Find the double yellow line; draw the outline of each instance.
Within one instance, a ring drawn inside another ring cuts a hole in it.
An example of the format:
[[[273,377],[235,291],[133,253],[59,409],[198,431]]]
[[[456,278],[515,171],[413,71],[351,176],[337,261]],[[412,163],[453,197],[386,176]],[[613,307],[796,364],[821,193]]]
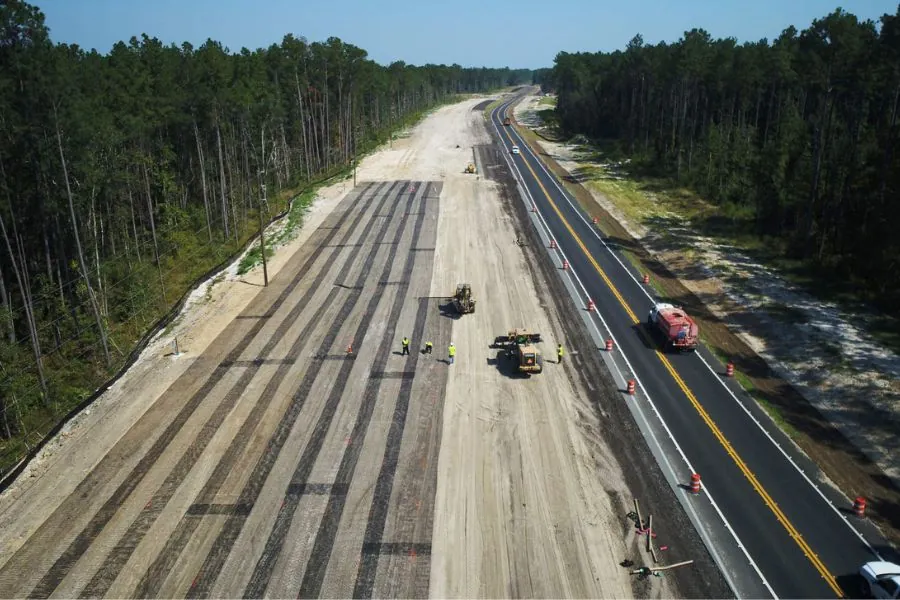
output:
[[[804,554],[839,598],[844,598],[845,594],[832,574],[781,510],[724,435],[664,354],[657,350],[656,355],[716,438],[749,482]],[[523,157],[523,161],[526,167],[561,221],[571,236],[629,316],[635,325],[641,322],[613,283],[591,254],[581,239],[575,232],[552,198],[527,160]],[[511,143],[515,143],[509,132],[504,129],[505,134]]]

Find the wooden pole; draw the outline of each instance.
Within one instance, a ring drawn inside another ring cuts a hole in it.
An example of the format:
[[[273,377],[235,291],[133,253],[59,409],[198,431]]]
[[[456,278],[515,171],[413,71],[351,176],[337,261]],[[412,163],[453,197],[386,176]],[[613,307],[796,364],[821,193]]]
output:
[[[691,560],[686,560],[688,561],[684,561],[670,565],[662,567],[653,568],[652,571],[662,571],[671,569],[692,564],[695,561]]]
[[[643,571],[659,572],[691,564],[695,561],[692,560],[685,561],[666,566],[660,567],[643,567],[639,569],[631,571],[631,574],[639,574]]]
[[[638,519],[637,529],[643,529],[643,520],[641,517],[641,515],[637,498],[635,498],[634,501],[635,511],[637,515]]]
[[[647,539],[648,550],[649,550],[653,559],[654,563],[658,563],[658,559],[655,552],[655,545],[653,541],[652,514],[648,516],[649,521]]]

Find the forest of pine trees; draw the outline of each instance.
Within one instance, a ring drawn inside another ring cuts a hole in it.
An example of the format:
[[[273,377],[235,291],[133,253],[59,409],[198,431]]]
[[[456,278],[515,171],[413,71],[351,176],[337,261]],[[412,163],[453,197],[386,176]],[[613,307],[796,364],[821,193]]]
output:
[[[852,283],[864,298],[893,313],[900,298],[900,128],[900,8],[896,15],[884,15],[877,24],[838,10],[800,31],[790,26],[773,42],[738,43],[733,39],[713,39],[703,30],[688,31],[677,43],[646,45],[638,34],[622,52],[558,54],[552,72],[536,74],[541,85],[558,91],[557,115],[564,132],[614,143],[639,166],[648,167],[692,188],[742,221],[790,260],[805,263],[830,285],[835,281]]]
[[[335,38],[312,43],[290,35],[266,49],[233,53],[211,39],[199,47],[166,45],[148,36],[116,44],[107,55],[52,42],[41,11],[23,1],[0,2],[0,340],[0,474],[67,412],[122,366],[135,343],[171,307],[196,278],[235,253],[257,231],[262,184],[268,184],[266,219],[284,209],[287,194],[345,170],[355,156],[375,147],[423,112],[462,93],[479,92],[532,80],[530,71],[429,65],[417,67],[398,62],[383,67],[368,59],[365,51]]]

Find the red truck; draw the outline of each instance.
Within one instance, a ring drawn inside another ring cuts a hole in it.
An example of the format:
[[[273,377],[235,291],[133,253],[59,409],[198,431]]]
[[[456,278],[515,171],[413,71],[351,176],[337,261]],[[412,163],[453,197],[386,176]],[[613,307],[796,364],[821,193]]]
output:
[[[699,328],[695,321],[682,309],[667,303],[657,303],[652,308],[647,319],[647,324],[651,331],[656,331],[662,334],[664,341],[663,351],[670,349],[692,351],[696,349],[699,343]]]

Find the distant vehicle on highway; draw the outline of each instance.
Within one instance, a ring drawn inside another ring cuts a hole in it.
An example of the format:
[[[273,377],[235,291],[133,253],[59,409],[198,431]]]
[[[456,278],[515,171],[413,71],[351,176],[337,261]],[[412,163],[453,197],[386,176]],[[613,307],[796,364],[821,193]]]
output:
[[[508,117],[504,119],[503,124],[505,126],[510,126],[511,124],[511,118]]]
[[[511,150],[512,154],[516,154],[516,155],[520,154],[520,151],[518,146],[517,145],[513,145]]]
[[[876,561],[864,564],[859,571],[863,579],[862,592],[865,597],[894,600],[900,598],[900,565],[883,561]]]

